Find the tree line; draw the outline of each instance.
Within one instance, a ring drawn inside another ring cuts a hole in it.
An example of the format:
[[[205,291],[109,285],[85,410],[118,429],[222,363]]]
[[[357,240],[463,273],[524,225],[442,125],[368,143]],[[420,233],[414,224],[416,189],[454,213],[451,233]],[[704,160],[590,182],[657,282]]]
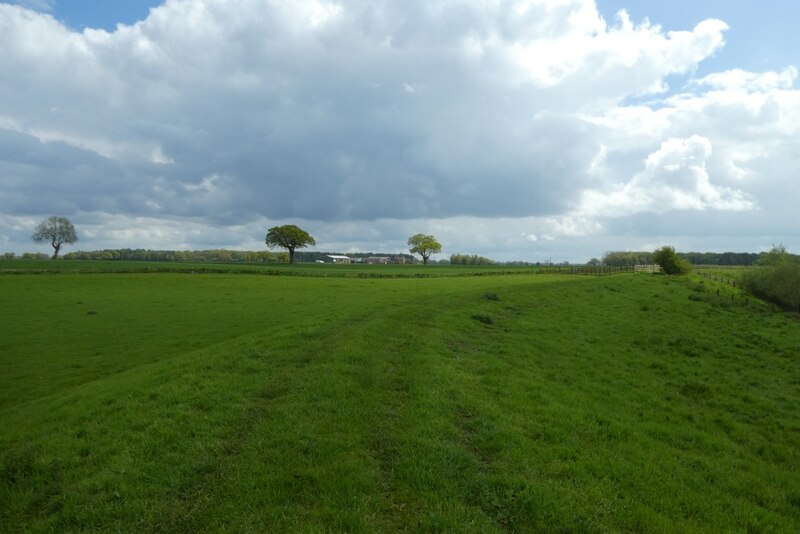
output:
[[[684,260],[693,265],[741,266],[748,266],[757,264],[766,253],[752,253],[730,252],[717,253],[705,252],[678,252],[677,254]],[[654,264],[653,252],[635,251],[615,251],[606,253],[600,261],[600,264],[608,266],[624,266]]]
[[[18,256],[13,252],[4,252],[0,257],[4,260],[12,260],[16,259],[29,260],[48,260],[52,258],[48,254],[40,253],[36,253],[26,252]]]
[[[288,261],[288,255],[283,252],[257,251],[244,251],[221,249],[215,249],[195,251],[158,250],[140,249],[126,249],[108,249],[92,251],[80,251],[67,253],[61,257],[66,260],[109,260],[194,262],[221,262],[244,263],[284,263]]]
[[[449,263],[453,265],[494,265],[496,262],[488,258],[477,255],[453,254],[449,258]]]

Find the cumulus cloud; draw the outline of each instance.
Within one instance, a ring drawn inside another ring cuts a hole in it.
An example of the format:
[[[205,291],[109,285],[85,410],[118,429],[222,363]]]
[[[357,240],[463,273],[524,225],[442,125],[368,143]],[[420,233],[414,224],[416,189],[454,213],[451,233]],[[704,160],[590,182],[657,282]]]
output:
[[[167,0],[143,21],[108,32],[89,28],[76,33],[45,12],[0,3],[0,213],[19,218],[55,213],[169,228],[187,222],[229,229],[233,246],[244,242],[237,232],[266,221],[300,220],[320,228],[358,228],[364,236],[381,221],[406,221],[456,237],[454,228],[472,229],[474,241],[493,248],[483,236],[502,234],[504,246],[516,247],[601,234],[609,228],[607,217],[668,210],[753,210],[776,185],[764,177],[795,151],[800,106],[793,67],[779,73],[720,72],[689,83],[681,94],[668,91],[669,76],[692,74],[700,62],[723,49],[726,23],[712,18],[687,29],[666,30],[647,21],[636,23],[622,10],[611,22],[601,18],[593,0],[547,0],[472,2],[302,0],[262,3],[239,0]],[[152,233],[115,235],[121,240],[203,245],[187,236]],[[374,244],[402,245],[402,238],[386,239],[372,234]],[[345,248],[343,238],[324,241]]]
[[[772,221],[774,235],[785,235],[781,221],[791,216],[792,206],[800,200],[794,181],[799,166],[792,154],[800,150],[800,92],[795,88],[796,68],[790,67],[781,71],[754,73],[737,70],[712,74],[691,82],[686,91],[666,96],[650,105],[617,106],[599,115],[583,115],[583,119],[603,130],[604,148],[593,169],[599,183],[583,193],[581,209],[599,216],[603,210],[621,215],[643,211],[656,212],[656,208],[735,211],[740,212],[738,230],[747,235],[757,224],[763,232],[761,217]],[[643,171],[631,165],[644,162]],[[740,213],[753,212],[748,216]]]
[[[753,209],[755,205],[743,192],[713,185],[707,170],[707,162],[713,151],[709,139],[699,136],[693,136],[687,139],[669,139],[663,142],[658,150],[647,156],[644,170],[636,174],[630,181],[607,192],[590,190],[583,193],[578,212],[590,217],[617,217],[646,212],[653,213],[681,210],[731,210],[740,211]]]

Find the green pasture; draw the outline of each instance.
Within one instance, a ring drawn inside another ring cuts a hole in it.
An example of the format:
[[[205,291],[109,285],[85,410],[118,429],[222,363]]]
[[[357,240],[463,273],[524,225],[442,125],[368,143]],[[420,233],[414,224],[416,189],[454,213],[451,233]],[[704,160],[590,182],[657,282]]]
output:
[[[541,531],[610,532],[791,532],[800,530],[800,327],[797,314],[778,313],[734,288],[695,276],[677,279],[647,274],[588,277],[504,273],[459,267],[371,266],[285,266],[287,277],[239,273],[237,264],[232,272],[91,272],[90,267],[57,274],[4,274],[0,284],[0,532],[120,531],[125,532],[518,532]],[[437,276],[361,277],[374,268],[405,273],[436,272]],[[324,269],[343,269],[349,276],[326,276]]]
[[[715,277],[720,279],[739,280],[743,274],[755,268],[754,266],[734,266],[730,267],[706,266],[702,266],[700,267],[695,267],[694,271],[700,275],[704,274],[711,277]]]
[[[538,272],[541,268],[525,266],[481,266],[401,264],[384,265],[315,263],[279,264],[200,262],[130,261],[59,260],[0,260],[0,274],[52,274],[79,273],[84,274],[127,273],[251,274],[326,277],[396,278],[420,278],[487,275],[492,274],[530,274]]]

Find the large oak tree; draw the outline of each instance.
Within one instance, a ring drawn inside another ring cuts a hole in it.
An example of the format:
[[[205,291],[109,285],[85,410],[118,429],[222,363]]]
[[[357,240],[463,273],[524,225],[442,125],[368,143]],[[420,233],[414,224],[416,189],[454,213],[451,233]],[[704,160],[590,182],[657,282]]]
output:
[[[267,233],[265,242],[270,248],[279,247],[287,249],[289,253],[289,262],[294,263],[294,252],[296,248],[302,248],[307,246],[316,244],[315,239],[305,231],[295,225],[284,225],[270,228]]]
[[[432,235],[416,234],[408,239],[407,244],[409,245],[411,254],[418,254],[422,257],[424,266],[426,265],[431,254],[441,252],[441,245]]]

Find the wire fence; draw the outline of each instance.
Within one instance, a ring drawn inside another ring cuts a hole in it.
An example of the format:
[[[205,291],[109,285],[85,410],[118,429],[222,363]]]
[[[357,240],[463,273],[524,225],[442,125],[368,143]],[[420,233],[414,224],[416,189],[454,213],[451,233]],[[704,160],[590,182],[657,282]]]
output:
[[[697,272],[702,278],[713,281],[725,284],[735,288],[742,288],[741,281],[737,280],[738,279],[723,276],[717,273],[711,273],[700,271]]]

